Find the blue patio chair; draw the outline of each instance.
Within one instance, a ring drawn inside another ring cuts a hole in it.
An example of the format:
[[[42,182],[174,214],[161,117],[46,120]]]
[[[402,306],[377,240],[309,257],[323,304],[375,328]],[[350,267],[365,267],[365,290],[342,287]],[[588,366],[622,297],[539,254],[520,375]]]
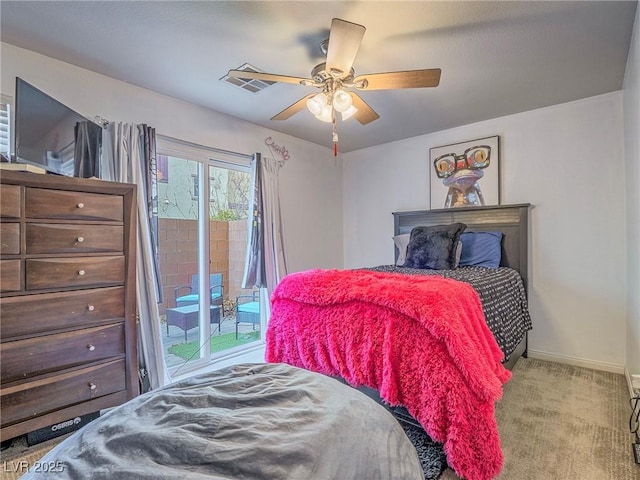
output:
[[[255,291],[250,294],[237,296],[236,299],[236,319],[235,338],[238,339],[238,327],[239,323],[251,323],[254,331],[256,325],[260,325],[259,295],[259,291]]]
[[[196,304],[199,302],[199,279],[197,274],[193,274],[190,287],[185,285],[174,288],[175,303],[176,307],[181,307]],[[210,274],[210,288],[211,296],[210,305],[223,307],[223,284],[222,273]],[[182,292],[186,293],[185,289],[188,289],[188,294],[181,295]]]

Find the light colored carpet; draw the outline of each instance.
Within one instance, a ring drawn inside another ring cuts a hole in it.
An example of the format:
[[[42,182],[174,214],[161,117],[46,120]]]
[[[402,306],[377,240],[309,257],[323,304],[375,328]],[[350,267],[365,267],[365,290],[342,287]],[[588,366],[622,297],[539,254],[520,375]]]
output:
[[[503,399],[497,406],[496,414],[505,458],[503,472],[498,478],[505,480],[640,480],[640,466],[634,463],[631,450],[632,437],[629,431],[628,422],[631,411],[629,404],[629,392],[624,376],[616,374],[534,359],[520,358],[513,371],[514,377],[505,385]],[[448,468],[439,480],[453,480],[459,478]]]
[[[620,375],[534,359],[520,358],[514,369],[514,377],[505,385],[503,399],[497,406],[496,412],[505,459],[501,480],[640,480],[640,467],[634,463],[631,452],[631,435],[628,428],[628,422],[631,411],[629,405],[629,393],[624,377]],[[3,452],[1,456],[4,466],[11,466],[17,461],[35,462],[62,439],[56,439],[30,448],[15,446]],[[8,472],[3,467],[2,480],[16,480],[21,475]],[[457,476],[449,468],[439,480],[457,480]]]
[[[66,438],[72,434],[68,434],[28,447],[25,436],[19,437],[13,441],[12,447],[0,452],[0,457],[2,465],[0,479],[5,480],[17,480],[32,466],[38,461],[55,446]]]

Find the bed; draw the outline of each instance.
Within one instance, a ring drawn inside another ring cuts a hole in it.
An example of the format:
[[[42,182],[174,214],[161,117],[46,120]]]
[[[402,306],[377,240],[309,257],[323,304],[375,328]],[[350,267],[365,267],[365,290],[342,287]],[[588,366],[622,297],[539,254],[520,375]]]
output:
[[[495,417],[495,404],[502,396],[502,386],[511,376],[509,369],[527,349],[527,331],[532,327],[527,305],[529,204],[507,206],[462,208],[394,213],[394,237],[416,231],[446,230],[448,235],[453,231],[476,232],[500,232],[498,265],[494,268],[474,266],[435,271],[417,270],[390,265],[351,270],[314,270],[287,275],[272,294],[272,312],[267,334],[267,361],[283,362],[339,378],[387,405],[407,421],[419,425],[435,440],[443,444],[448,463],[458,475],[469,480],[486,480],[496,477],[502,468],[502,452]],[[453,262],[454,251],[449,247],[447,261]]]
[[[500,268],[512,270],[504,273],[506,277],[511,277],[513,281],[520,282],[526,298],[528,298],[529,276],[529,214],[531,207],[529,203],[499,206],[476,207],[398,212],[394,212],[394,236],[409,233],[415,226],[432,226],[460,222],[466,225],[465,232],[498,231],[503,234],[501,245]],[[523,318],[518,319],[518,330],[512,333],[514,338],[508,339],[509,345],[501,345],[505,357],[503,361],[505,367],[511,370],[519,358],[527,355],[528,337],[527,333],[532,327],[528,312]],[[396,260],[400,251],[395,247]],[[512,341],[518,337],[519,341],[514,345]],[[510,286],[502,286],[508,290],[512,290]],[[448,272],[455,278],[455,272]],[[494,272],[495,276],[503,276]]]
[[[423,474],[415,449],[394,417],[381,406],[361,393],[326,376],[282,364],[241,364],[189,379],[137,397],[107,413],[67,438],[41,459],[22,479],[81,479],[226,480],[237,479],[270,480],[276,479],[299,480],[351,479],[422,480]]]

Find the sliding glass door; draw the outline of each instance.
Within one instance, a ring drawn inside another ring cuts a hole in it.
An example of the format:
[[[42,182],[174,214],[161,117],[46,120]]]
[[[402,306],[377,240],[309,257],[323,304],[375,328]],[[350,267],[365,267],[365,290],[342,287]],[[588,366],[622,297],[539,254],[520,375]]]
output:
[[[249,161],[232,161],[216,158],[205,151],[194,156],[193,149],[178,150],[167,148],[165,153],[159,144],[158,152],[159,250],[160,273],[163,289],[163,298],[159,310],[165,358],[170,374],[182,374],[216,360],[245,350],[261,342],[264,329],[261,324],[259,295],[252,290],[241,288],[247,240],[248,201],[250,185]]]

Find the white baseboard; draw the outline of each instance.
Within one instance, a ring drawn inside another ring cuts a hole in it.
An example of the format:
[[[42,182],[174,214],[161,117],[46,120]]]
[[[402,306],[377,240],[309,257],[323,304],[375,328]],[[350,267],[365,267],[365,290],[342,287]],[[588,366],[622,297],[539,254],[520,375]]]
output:
[[[550,353],[541,351],[533,350],[529,348],[528,351],[528,356],[532,358],[556,362],[576,366],[625,375],[625,366],[611,363],[591,360],[582,358]]]
[[[636,395],[634,391],[634,388],[639,391],[640,387],[640,379],[637,379],[637,377],[640,377],[639,375],[632,375],[626,367],[625,368],[625,372],[624,372],[628,387],[629,388],[630,396],[632,399]],[[636,377],[635,379],[633,378]]]

